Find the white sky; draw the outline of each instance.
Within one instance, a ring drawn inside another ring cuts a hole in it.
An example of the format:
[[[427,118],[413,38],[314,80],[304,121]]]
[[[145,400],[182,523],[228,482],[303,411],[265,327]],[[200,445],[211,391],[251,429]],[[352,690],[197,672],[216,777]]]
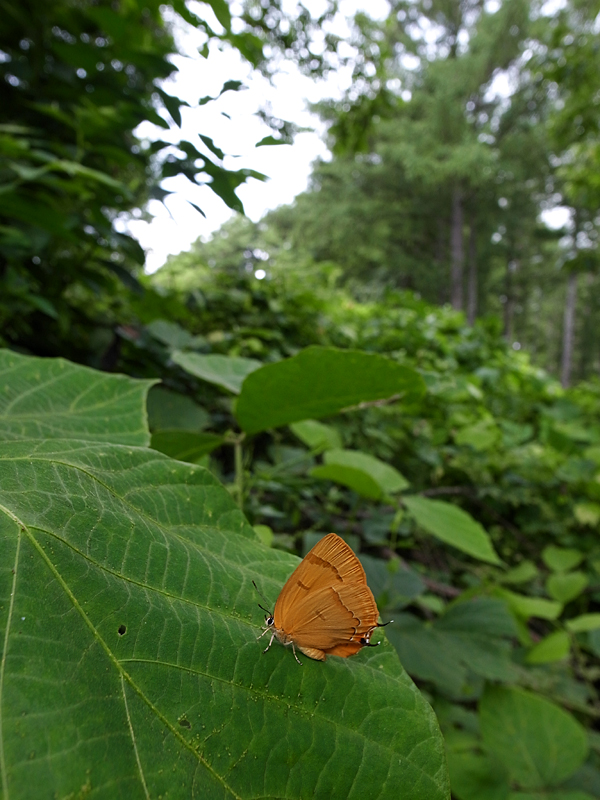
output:
[[[188,26],[176,36],[182,55],[173,58],[179,72],[163,85],[166,92],[186,100],[191,107],[182,109],[182,129],[165,130],[149,123],[141,125],[137,132],[141,138],[170,140],[188,139],[204,150],[196,133],[208,135],[228,155],[223,163],[230,169],[250,168],[269,176],[265,183],[252,178],[236,190],[248,217],[256,221],[272,208],[289,203],[306,188],[312,162],[318,157],[329,157],[323,139],[324,127],[318,118],[308,111],[307,104],[329,97],[339,97],[350,84],[350,70],[333,74],[327,79],[318,82],[301,75],[291,62],[284,62],[272,85],[258,75],[252,75],[251,69],[234,50],[221,51],[213,45],[206,60],[197,53],[205,37]],[[135,219],[120,225],[135,236],[147,253],[146,271],[153,272],[161,266],[169,255],[186,250],[200,236],[206,237],[219,228],[233,213],[208,187],[194,185],[183,177],[167,179],[163,184],[164,188],[174,192],[165,202],[151,201],[148,208],[153,220]],[[273,132],[256,116],[256,110],[268,104],[273,115],[313,130],[296,135],[293,145],[255,147],[256,143]],[[374,17],[385,16],[388,7],[385,0],[342,0],[341,7],[347,18],[361,8]],[[200,97],[217,96],[227,80],[240,80],[247,86],[246,90],[226,93],[216,101],[198,107]],[[548,225],[559,227],[565,222],[565,214],[559,209],[543,213],[544,220]],[[342,17],[334,28],[342,37],[347,30]],[[305,0],[305,4],[318,13],[319,0]],[[205,219],[187,202],[186,198],[201,207],[206,215]]]
[[[141,125],[136,132],[141,138],[170,140],[187,139],[203,149],[195,134],[207,135],[228,155],[223,163],[230,169],[250,168],[269,176],[266,182],[251,179],[237,189],[247,215],[255,222],[270,209],[289,203],[306,188],[312,162],[318,157],[327,157],[328,152],[323,140],[324,127],[318,118],[308,111],[307,104],[329,97],[339,97],[350,82],[350,71],[333,74],[327,79],[318,82],[301,75],[291,62],[283,62],[272,87],[262,76],[255,75],[235,50],[220,50],[213,45],[206,60],[196,50],[203,42],[203,35],[189,29],[178,37],[179,48],[186,54],[173,59],[179,71],[174,78],[163,84],[164,91],[187,101],[192,108],[182,108],[182,130],[174,129],[172,133],[148,123]],[[196,186],[182,177],[165,180],[163,188],[175,192],[165,202],[151,201],[148,210],[153,218],[150,223],[138,218],[124,225],[138,240],[147,253],[146,270],[151,273],[163,264],[168,255],[186,250],[200,236],[206,236],[220,227],[233,213],[207,186]],[[296,135],[293,145],[255,147],[256,143],[273,132],[255,115],[267,102],[273,115],[313,130]],[[371,16],[383,15],[387,9],[386,0],[341,0],[344,13],[347,17],[360,8],[367,8]],[[228,92],[214,102],[198,107],[200,97],[217,95],[227,80],[240,80],[249,88],[243,91]],[[206,220],[186,202],[186,198],[200,206],[206,215]],[[345,26],[341,18],[335,31],[343,35]],[[308,5],[319,6],[318,0],[312,0]]]

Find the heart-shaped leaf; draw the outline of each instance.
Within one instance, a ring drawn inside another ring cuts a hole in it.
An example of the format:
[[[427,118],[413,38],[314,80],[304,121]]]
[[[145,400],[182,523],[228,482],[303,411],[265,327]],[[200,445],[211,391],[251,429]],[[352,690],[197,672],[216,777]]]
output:
[[[569,602],[579,596],[585,589],[589,582],[588,576],[583,571],[573,571],[575,572],[557,573],[550,575],[546,582],[546,587],[548,592],[552,598],[564,604]]]
[[[583,554],[578,550],[570,548],[562,548],[552,545],[548,545],[542,552],[542,558],[548,567],[555,572],[561,572],[570,570],[577,566],[583,559]]]

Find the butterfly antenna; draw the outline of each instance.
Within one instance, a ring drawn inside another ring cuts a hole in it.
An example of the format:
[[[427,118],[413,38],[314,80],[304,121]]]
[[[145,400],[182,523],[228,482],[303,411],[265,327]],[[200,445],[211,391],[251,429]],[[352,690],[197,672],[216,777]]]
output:
[[[265,602],[266,603],[270,602],[268,600],[258,588],[254,580],[252,580],[252,583],[255,589]],[[262,606],[263,605],[258,604],[261,609],[271,616],[272,616],[272,613],[267,609]]]

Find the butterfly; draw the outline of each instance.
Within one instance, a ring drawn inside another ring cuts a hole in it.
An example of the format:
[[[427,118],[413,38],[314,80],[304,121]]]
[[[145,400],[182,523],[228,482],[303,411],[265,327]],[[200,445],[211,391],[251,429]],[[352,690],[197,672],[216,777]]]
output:
[[[324,537],[311,549],[291,575],[280,592],[273,613],[259,605],[265,612],[265,629],[258,639],[271,632],[270,642],[263,652],[267,652],[275,639],[285,646],[291,646],[296,660],[300,665],[296,650],[313,659],[324,661],[328,655],[348,657],[366,646],[377,646],[370,641],[373,630],[382,626],[378,621],[378,610],[372,593],[367,584],[364,569],[351,548],[334,532]]]

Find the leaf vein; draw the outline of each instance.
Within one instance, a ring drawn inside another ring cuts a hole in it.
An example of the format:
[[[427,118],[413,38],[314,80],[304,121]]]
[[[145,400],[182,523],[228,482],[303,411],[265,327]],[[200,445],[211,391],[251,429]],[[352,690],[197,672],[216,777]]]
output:
[[[143,789],[147,799],[150,800],[150,796],[144,774],[137,746],[137,743],[129,711],[123,674],[122,671],[120,675],[122,693],[126,716],[132,743]]]

